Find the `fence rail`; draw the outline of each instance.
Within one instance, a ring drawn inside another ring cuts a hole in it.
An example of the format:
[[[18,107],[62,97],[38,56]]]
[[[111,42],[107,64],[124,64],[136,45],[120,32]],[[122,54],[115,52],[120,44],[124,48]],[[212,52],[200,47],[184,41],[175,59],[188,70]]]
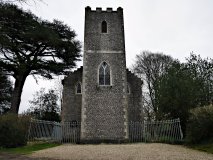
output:
[[[183,137],[183,136],[179,119],[175,119],[173,120],[155,121],[134,122],[130,122],[129,127],[129,138],[130,142],[160,142],[164,141],[167,142],[172,142],[181,141]]]
[[[129,142],[163,142],[161,141],[170,142],[174,142],[181,141],[183,137],[183,136],[179,119],[173,119],[175,120],[155,121],[133,122],[129,122]],[[39,120],[32,119],[30,124],[28,137],[28,141],[35,141],[39,140],[46,141],[51,141],[63,143],[76,143],[80,142],[80,133],[81,123],[77,122],[70,122],[60,123],[47,121]]]

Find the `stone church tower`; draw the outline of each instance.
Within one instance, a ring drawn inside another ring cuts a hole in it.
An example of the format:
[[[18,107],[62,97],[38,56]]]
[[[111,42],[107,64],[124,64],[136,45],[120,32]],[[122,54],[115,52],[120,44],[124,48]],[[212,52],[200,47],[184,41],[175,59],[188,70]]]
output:
[[[121,7],[115,12],[108,8],[107,11],[102,11],[100,7],[95,11],[91,11],[91,9],[87,6],[85,16],[85,28],[84,51],[83,71],[82,106],[82,117],[81,138],[86,140],[97,138],[109,140],[118,139],[124,140],[128,138],[128,131],[127,96],[127,89],[126,85],[127,83],[126,70],[125,49],[124,34],[123,11]]]
[[[123,9],[119,7],[116,12],[110,8],[103,12],[101,8],[97,8],[94,12],[90,7],[85,7],[85,32],[84,45],[83,66],[65,78],[63,82],[64,88],[63,94],[62,117],[62,122],[72,122],[74,121],[81,122],[80,137],[81,141],[101,141],[124,141],[128,140],[129,134],[129,129],[128,125],[130,121],[142,121],[141,89],[142,81],[129,71],[126,68],[125,45],[124,32]]]

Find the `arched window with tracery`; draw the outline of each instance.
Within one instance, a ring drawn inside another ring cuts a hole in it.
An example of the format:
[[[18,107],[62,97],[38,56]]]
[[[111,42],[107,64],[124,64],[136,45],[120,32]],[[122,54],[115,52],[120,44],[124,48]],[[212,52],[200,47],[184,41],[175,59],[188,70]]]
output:
[[[102,27],[101,25],[102,29],[102,33],[107,33],[107,23],[108,22],[104,21],[102,23]]]
[[[81,82],[77,83],[76,88],[76,92],[77,94],[81,94],[81,83],[79,83]]]
[[[100,67],[99,70],[99,85],[110,85],[110,66],[105,62],[103,62]]]

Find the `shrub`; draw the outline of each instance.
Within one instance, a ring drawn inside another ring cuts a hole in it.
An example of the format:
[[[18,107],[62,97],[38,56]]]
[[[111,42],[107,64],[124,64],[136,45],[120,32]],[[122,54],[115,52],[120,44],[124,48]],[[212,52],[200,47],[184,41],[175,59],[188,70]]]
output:
[[[209,105],[209,106],[200,107],[192,109],[190,112],[190,117],[187,125],[186,140],[187,143],[200,143],[211,142],[213,139],[213,105]]]
[[[0,146],[9,148],[10,147],[16,147],[26,145],[27,141],[27,136],[29,124],[29,120],[30,120],[28,116],[22,116],[18,117],[17,115],[13,114],[8,114],[4,115],[1,115],[0,118]]]

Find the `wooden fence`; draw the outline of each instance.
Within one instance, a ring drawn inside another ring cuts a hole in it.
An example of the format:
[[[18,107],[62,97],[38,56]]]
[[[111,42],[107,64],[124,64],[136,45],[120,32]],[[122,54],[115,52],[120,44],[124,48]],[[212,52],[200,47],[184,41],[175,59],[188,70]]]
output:
[[[173,119],[175,120],[155,121],[133,122],[129,122],[129,142],[168,142],[172,143],[173,142],[177,142],[182,140],[183,136],[179,119]],[[40,140],[45,141],[53,141],[63,143],[79,143],[80,141],[80,129],[81,123],[77,122],[69,122],[61,123],[46,121],[39,120],[35,120],[33,119],[30,124],[28,138],[29,141],[36,141]]]

